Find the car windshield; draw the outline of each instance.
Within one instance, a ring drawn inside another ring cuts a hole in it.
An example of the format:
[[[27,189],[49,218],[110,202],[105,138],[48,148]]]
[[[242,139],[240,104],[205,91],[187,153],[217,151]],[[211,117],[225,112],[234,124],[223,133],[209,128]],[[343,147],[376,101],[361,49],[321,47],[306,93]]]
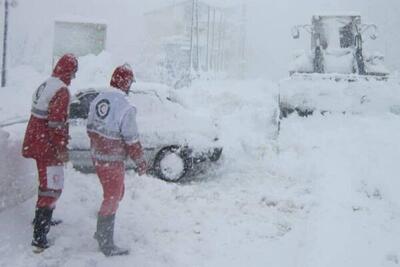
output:
[[[89,111],[90,105],[94,98],[96,98],[99,93],[100,92],[94,91],[90,91],[92,92],[78,93],[76,96],[76,100],[71,103],[70,108],[70,113],[69,115],[70,119],[87,119]]]

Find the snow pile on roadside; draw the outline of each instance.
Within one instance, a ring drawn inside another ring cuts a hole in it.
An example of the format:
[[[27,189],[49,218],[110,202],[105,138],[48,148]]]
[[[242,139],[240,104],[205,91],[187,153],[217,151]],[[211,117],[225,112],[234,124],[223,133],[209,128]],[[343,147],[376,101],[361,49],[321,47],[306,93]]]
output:
[[[277,116],[278,112],[277,99],[278,89],[276,84],[261,80],[250,81],[231,80],[233,81],[203,81],[197,81],[189,88],[184,88],[177,91],[175,97],[179,103],[198,114],[204,116],[211,118],[217,127],[218,131],[218,136],[226,154],[234,156],[231,160],[248,160],[252,161],[262,159],[266,153],[273,153],[274,143],[277,136]],[[249,154],[245,158],[237,155]]]
[[[279,158],[283,159],[289,154],[296,154],[298,163],[305,169],[313,169],[315,174],[311,176],[315,205],[310,213],[299,253],[303,255],[298,266],[397,266],[400,255],[399,244],[400,228],[400,200],[398,193],[400,168],[398,162],[400,155],[400,144],[397,139],[400,128],[400,117],[389,113],[383,113],[378,115],[316,115],[306,119],[293,116],[283,121],[279,139],[281,154]],[[293,158],[280,162],[286,165],[289,173],[293,166]],[[302,177],[301,171],[295,176]]]
[[[36,169],[32,160],[24,159],[21,155],[23,131],[25,130],[25,124],[5,129],[0,127],[0,211],[15,206],[35,195],[37,186],[36,177]],[[2,125],[10,123],[27,121],[30,115],[31,102],[33,93],[43,80],[43,75],[38,73],[28,66],[20,66],[9,70],[8,74],[7,87],[0,89],[0,124]]]
[[[96,56],[94,55],[89,55],[82,57],[78,58],[79,64],[79,69],[76,75],[76,78],[72,81],[71,86],[71,93],[76,93],[76,91],[93,87],[104,87],[109,85],[112,73],[116,66],[126,63],[124,62],[116,62],[112,55],[105,51]]]
[[[36,171],[33,162],[22,158],[21,153],[20,153],[22,145],[20,140],[17,141],[10,138],[9,133],[0,128],[0,183],[0,212],[5,209],[20,203],[32,197],[36,189],[36,181],[32,179]]]

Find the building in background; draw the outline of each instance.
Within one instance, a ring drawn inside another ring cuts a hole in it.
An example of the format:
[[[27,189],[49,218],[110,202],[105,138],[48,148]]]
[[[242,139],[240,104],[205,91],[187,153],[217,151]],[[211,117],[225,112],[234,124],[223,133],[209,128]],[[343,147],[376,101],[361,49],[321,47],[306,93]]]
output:
[[[246,36],[245,23],[246,10],[244,6],[220,7],[213,6],[201,0],[186,0],[145,13],[146,30],[149,39],[148,52],[148,60],[157,65],[160,80],[176,87],[184,85],[194,77],[221,74],[238,77],[243,74],[245,66],[245,40]]]

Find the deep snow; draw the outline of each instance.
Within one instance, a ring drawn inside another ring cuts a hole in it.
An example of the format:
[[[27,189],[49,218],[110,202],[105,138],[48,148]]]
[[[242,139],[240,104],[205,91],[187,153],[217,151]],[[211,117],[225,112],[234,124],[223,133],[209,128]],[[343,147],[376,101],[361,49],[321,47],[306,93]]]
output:
[[[101,203],[101,189],[96,176],[82,174],[67,166],[65,189],[54,216],[63,219],[64,223],[52,229],[49,236],[54,245],[41,255],[31,253],[32,221],[37,187],[34,163],[20,157],[21,140],[25,125],[21,124],[0,129],[0,267],[17,266],[206,266],[353,267],[400,266],[400,205],[398,172],[400,112],[400,84],[397,80],[382,84],[359,84],[353,87],[334,83],[318,83],[308,87],[313,100],[322,97],[315,103],[340,110],[329,115],[301,118],[293,116],[282,122],[279,137],[275,121],[279,84],[262,79],[242,81],[198,81],[191,87],[176,91],[175,97],[186,110],[212,119],[215,123],[224,149],[222,159],[206,173],[200,174],[190,183],[170,184],[149,176],[139,177],[131,171],[126,174],[126,193],[117,215],[116,242],[131,249],[131,255],[126,257],[106,258],[98,251],[93,235],[96,222],[96,213]],[[72,82],[72,92],[91,86],[106,86],[113,67],[126,61],[133,65],[139,81],[145,77],[146,71],[152,70],[141,56],[147,44],[142,13],[175,0],[148,0],[138,5],[136,1],[116,0],[111,11],[108,0],[64,1],[44,0],[40,1],[18,0],[18,6],[10,10],[9,56],[8,86],[0,91],[0,124],[25,120],[29,113],[32,92],[45,78],[50,67],[53,38],[53,20],[66,17],[82,17],[96,21],[106,21],[109,25],[107,52],[81,58],[77,79]],[[300,42],[291,41],[290,26],[309,22],[312,15],[322,10],[338,13],[351,10],[360,11],[364,22],[378,24],[381,35],[377,42],[366,41],[366,50],[383,52],[387,58],[387,66],[392,70],[398,68],[398,44],[399,0],[275,1],[250,0],[245,2],[248,6],[247,77],[255,75],[277,79],[286,75],[292,49],[307,48],[309,37],[306,33]],[[370,97],[360,109],[352,105],[349,96],[359,101],[365,89]],[[138,82],[135,89],[144,90],[161,85]],[[355,114],[342,115],[340,111],[348,107],[357,109]],[[238,2],[231,0],[206,0],[213,4]],[[304,87],[306,83],[294,82],[289,89]],[[326,98],[339,91],[340,98]]]
[[[27,186],[26,198],[13,198],[12,193],[19,188],[14,186],[8,190],[12,203],[0,214],[0,266],[252,266],[372,266],[395,266],[399,265],[400,201],[398,195],[400,166],[397,162],[400,152],[398,137],[400,117],[389,111],[371,114],[314,116],[306,119],[294,116],[282,121],[280,135],[276,136],[276,126],[273,122],[278,85],[264,80],[246,81],[198,81],[189,88],[176,91],[176,98],[190,111],[211,117],[217,123],[219,135],[224,148],[223,157],[218,164],[187,184],[170,184],[149,176],[140,177],[129,171],[126,176],[126,192],[117,214],[116,243],[131,248],[131,255],[125,257],[105,258],[97,249],[97,244],[92,237],[96,222],[96,213],[101,201],[101,189],[96,176],[82,174],[67,166],[65,189],[54,216],[63,219],[64,223],[52,229],[49,236],[55,245],[40,255],[32,254],[30,245],[32,230],[30,223],[33,215],[35,199],[35,181],[33,163],[18,157],[18,142],[25,125],[4,128],[10,133],[6,147],[10,153],[1,153],[4,159],[13,154],[17,159],[1,167],[2,177],[26,167],[32,174],[28,177],[16,176],[16,180]],[[1,104],[15,103],[15,108],[10,104],[2,116],[23,117],[28,113],[32,83],[40,84],[41,75],[31,72],[29,84],[17,80],[2,92]],[[73,91],[86,83],[78,77],[73,84]],[[9,93],[20,89],[27,97]],[[104,77],[92,78],[97,84],[108,78]],[[394,89],[400,87],[395,82]]]

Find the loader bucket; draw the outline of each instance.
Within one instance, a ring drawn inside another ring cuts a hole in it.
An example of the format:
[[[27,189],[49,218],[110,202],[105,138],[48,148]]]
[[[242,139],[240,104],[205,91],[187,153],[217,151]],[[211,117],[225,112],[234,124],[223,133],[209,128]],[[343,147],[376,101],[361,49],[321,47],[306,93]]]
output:
[[[293,114],[303,117],[319,114],[325,116],[331,114],[358,115],[365,114],[369,114],[395,111],[400,104],[400,96],[399,98],[400,85],[399,80],[395,78],[378,76],[344,75],[312,74],[293,74],[290,78],[283,80],[279,83],[279,99],[280,119],[286,118]]]
[[[310,25],[298,25],[295,29],[306,29],[310,34],[311,49],[297,51],[289,67],[290,78],[279,82],[279,97],[280,119],[285,118],[292,114],[296,114],[303,117],[319,114],[325,115],[330,114],[358,114],[380,112],[387,112],[394,110],[393,105],[398,105],[400,99],[396,99],[399,88],[398,80],[389,76],[390,72],[384,65],[384,56],[378,52],[363,51],[363,38],[370,28],[374,31],[369,35],[375,38],[376,25],[361,24],[361,16],[357,14],[341,14],[333,15],[327,14],[323,15],[314,15]]]

